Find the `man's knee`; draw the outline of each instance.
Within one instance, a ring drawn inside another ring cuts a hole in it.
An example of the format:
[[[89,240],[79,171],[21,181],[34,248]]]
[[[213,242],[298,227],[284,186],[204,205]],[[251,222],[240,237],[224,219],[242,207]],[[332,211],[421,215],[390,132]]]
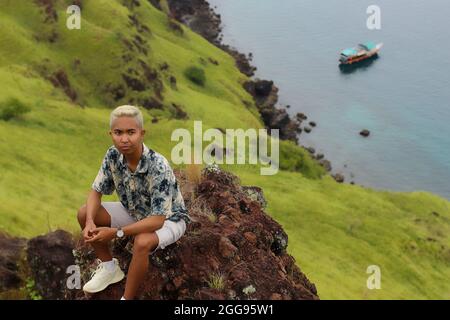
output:
[[[79,223],[82,228],[84,228],[86,222],[86,218],[87,212],[86,204],[85,204],[81,207],[80,207],[77,213],[77,218]]]
[[[154,232],[152,233],[139,234],[135,237],[133,247],[133,252],[146,254],[152,250],[154,250],[158,244],[158,240],[157,236]]]

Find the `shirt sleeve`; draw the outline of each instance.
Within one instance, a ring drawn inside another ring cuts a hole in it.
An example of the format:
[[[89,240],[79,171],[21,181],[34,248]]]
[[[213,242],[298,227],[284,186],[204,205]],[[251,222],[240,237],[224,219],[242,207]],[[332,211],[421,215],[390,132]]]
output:
[[[151,210],[150,215],[163,215],[167,216],[171,214],[172,208],[172,187],[175,178],[173,172],[171,168],[167,163],[163,163],[154,174],[152,181],[152,186],[150,191],[151,197]]]
[[[109,161],[108,152],[107,153],[104,158],[100,168],[96,177],[92,185],[92,189],[93,189],[105,195],[111,195],[115,189],[115,188]]]

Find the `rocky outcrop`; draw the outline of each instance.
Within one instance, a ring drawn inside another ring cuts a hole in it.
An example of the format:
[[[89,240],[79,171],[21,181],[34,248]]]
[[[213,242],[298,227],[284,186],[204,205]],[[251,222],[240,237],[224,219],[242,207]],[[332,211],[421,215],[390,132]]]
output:
[[[35,288],[44,299],[60,299],[70,297],[70,294],[66,295],[67,278],[68,274],[66,272],[68,267],[75,264],[75,260],[72,253],[75,244],[71,234],[62,230],[58,230],[42,236],[35,237],[28,241],[26,250],[27,256],[27,261],[31,271],[31,275],[34,280]]]
[[[301,271],[296,264],[294,258],[287,253],[288,237],[280,225],[264,212],[266,201],[260,188],[252,186],[241,186],[237,177],[214,167],[210,167],[202,172],[201,181],[194,186],[183,172],[175,170],[188,209],[193,221],[188,227],[184,236],[177,242],[149,256],[149,270],[139,292],[138,299],[318,299],[316,288]],[[119,299],[123,293],[125,281],[112,285],[102,292],[86,297],[80,288],[70,289],[67,285],[70,273],[66,273],[69,265],[80,267],[81,285],[88,280],[97,263],[92,249],[80,240],[76,242],[71,234],[61,230],[28,240],[26,252],[28,267],[35,284],[35,289],[43,298],[54,299]],[[113,255],[119,259],[122,269],[126,271],[132,257],[133,243],[131,238],[113,241]],[[19,247],[18,252],[24,248],[24,243],[16,242]],[[14,268],[10,268],[10,276],[18,274]]]
[[[249,76],[253,76],[256,69],[251,63],[252,55],[250,54],[247,56],[230,46],[222,43],[221,29],[221,16],[214,11],[206,0],[192,0],[188,1],[184,0],[167,0],[170,12],[169,14],[170,18],[174,19],[184,24],[192,30],[202,36],[210,42],[230,54],[235,59],[236,65],[241,72]],[[161,9],[160,0],[149,0],[156,8]]]
[[[337,174],[333,175],[333,178],[339,183],[343,183],[345,179],[346,178],[342,175],[344,174],[339,173],[335,173]]]
[[[216,166],[203,171],[201,182],[193,189],[187,190],[183,172],[176,171],[176,175],[181,183],[184,197],[194,222],[189,225],[184,236],[176,243],[150,256],[150,265],[147,277],[141,289],[140,299],[270,299],[276,297],[283,299],[318,299],[317,292],[315,287],[298,268],[293,257],[287,254],[288,237],[279,224],[265,213],[262,206],[265,202],[261,189],[254,187],[241,187],[237,177],[229,173],[221,171]],[[130,261],[132,249],[132,241],[126,240],[115,244],[114,251],[125,271]],[[96,295],[89,297],[91,299],[118,299],[123,292],[125,283],[121,282]],[[76,249],[77,262],[85,271],[92,267],[92,252],[83,245]],[[84,298],[80,293],[79,298]]]
[[[4,234],[0,234],[0,292],[3,292],[7,290],[16,288],[22,284],[22,280],[20,274],[19,266],[21,258],[21,254],[26,244],[26,239],[22,238],[15,238],[9,237]]]
[[[251,80],[244,83],[244,87],[253,97],[256,105],[260,113],[265,126],[269,129],[279,129],[280,139],[285,140],[291,140],[298,143],[298,135],[300,132],[300,122],[291,118],[285,109],[280,109],[275,106],[278,100],[278,88],[274,85],[273,81],[254,79],[256,80]]]

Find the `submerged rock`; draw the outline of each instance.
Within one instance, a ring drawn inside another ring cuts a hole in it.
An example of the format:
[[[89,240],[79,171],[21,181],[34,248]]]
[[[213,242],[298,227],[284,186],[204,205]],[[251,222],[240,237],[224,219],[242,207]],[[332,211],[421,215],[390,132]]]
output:
[[[364,137],[368,137],[370,135],[370,131],[366,129],[365,129],[361,131],[360,134],[360,135]]]

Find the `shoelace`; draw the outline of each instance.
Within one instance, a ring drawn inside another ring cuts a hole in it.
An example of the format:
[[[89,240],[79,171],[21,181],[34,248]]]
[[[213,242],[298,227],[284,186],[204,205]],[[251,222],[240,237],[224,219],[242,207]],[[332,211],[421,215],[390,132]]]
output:
[[[98,264],[96,269],[92,272],[91,277],[92,278],[94,276],[100,271],[104,268],[104,265],[100,259],[96,259],[96,261],[100,264]]]

